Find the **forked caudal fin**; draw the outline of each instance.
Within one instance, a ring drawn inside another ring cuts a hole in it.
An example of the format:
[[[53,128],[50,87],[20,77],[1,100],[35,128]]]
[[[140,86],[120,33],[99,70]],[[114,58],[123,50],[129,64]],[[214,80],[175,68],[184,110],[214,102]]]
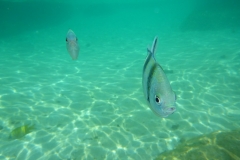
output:
[[[154,39],[151,50],[148,48],[147,47],[147,52],[152,55],[152,56],[155,60],[155,52],[158,38],[157,35]]]

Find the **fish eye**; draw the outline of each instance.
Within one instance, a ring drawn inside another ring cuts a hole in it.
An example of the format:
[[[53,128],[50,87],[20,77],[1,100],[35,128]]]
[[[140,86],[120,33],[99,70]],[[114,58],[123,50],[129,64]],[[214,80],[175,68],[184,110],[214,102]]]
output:
[[[155,95],[155,101],[160,104],[160,98],[159,97]]]
[[[66,37],[66,43],[68,41]]]

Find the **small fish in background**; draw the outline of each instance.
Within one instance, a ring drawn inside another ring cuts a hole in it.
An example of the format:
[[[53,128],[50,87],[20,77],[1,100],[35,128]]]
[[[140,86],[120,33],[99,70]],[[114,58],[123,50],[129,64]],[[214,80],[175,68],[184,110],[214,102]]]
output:
[[[153,42],[152,47],[153,48],[147,50],[148,54],[144,64],[142,78],[142,82],[144,95],[148,102],[150,109],[157,115],[161,117],[166,117],[175,112],[176,110],[176,103],[175,105],[176,100],[176,96],[170,85],[170,83],[167,78],[162,68],[157,62],[155,59],[155,52],[158,38],[156,36]]]
[[[9,136],[9,139],[19,139],[23,137],[27,134],[33,131],[35,127],[33,126],[35,125],[24,125],[20,127],[18,127],[12,130]]]
[[[74,32],[70,29],[69,30],[67,33],[66,38],[66,44],[68,52],[74,61],[75,60],[78,58],[79,50],[79,46],[77,40],[78,42],[78,40]]]

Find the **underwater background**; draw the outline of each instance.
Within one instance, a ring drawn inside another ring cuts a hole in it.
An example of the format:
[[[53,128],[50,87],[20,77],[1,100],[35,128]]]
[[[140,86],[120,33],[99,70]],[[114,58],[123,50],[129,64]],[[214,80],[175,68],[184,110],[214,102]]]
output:
[[[166,154],[169,150],[178,154],[177,148],[190,140],[207,136],[212,139],[203,144],[207,145],[219,134],[208,135],[212,133],[224,133],[222,140],[223,145],[227,143],[228,151],[224,152],[229,157],[224,159],[240,159],[239,151],[240,137],[228,136],[224,134],[233,132],[239,135],[240,121],[240,0],[188,0],[184,1],[172,0],[108,0],[76,1],[12,0],[0,0],[0,159],[16,159],[43,160],[62,159],[66,160],[137,159],[162,159],[161,154]],[[154,36],[158,36],[156,59],[164,70],[177,96],[177,111],[173,114],[166,118],[157,117],[149,108],[143,94],[142,85],[142,69],[147,53],[147,47],[151,47]],[[73,61],[66,50],[66,34],[69,29],[73,30],[77,36],[80,49],[78,60]],[[188,150],[183,152],[188,155]]]

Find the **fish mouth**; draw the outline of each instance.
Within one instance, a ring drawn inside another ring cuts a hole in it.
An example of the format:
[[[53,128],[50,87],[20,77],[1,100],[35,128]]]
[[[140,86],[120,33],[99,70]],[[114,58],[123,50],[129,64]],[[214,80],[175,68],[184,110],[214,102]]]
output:
[[[167,107],[164,109],[163,110],[165,116],[163,117],[166,117],[172,114],[176,111],[176,108],[174,107]]]

